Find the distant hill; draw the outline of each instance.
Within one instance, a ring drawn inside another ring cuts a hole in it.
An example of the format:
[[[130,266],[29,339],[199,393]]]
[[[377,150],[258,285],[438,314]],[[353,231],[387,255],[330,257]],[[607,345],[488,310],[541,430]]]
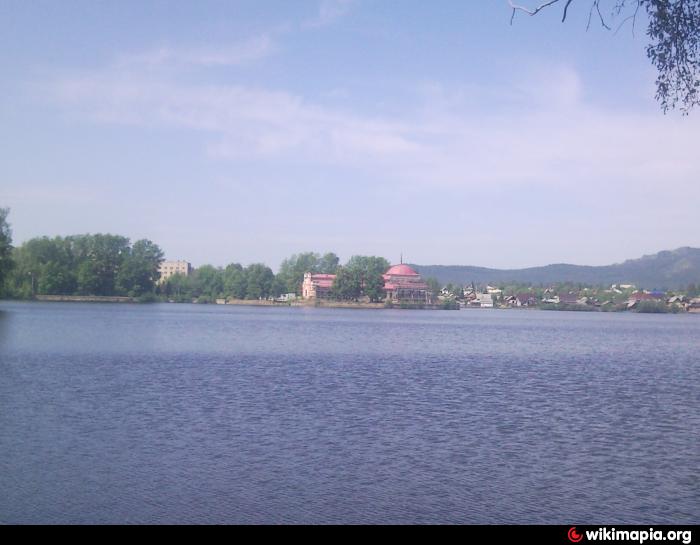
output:
[[[626,260],[622,263],[604,266],[584,266],[565,264],[558,264],[520,269],[493,269],[470,266],[412,265],[424,278],[434,277],[442,283],[465,284],[473,282],[477,284],[519,283],[546,284],[561,282],[570,282],[594,285],[608,285],[622,283],[629,283],[641,288],[654,289],[673,289],[684,288],[691,283],[700,284],[700,248],[683,247],[672,251],[664,251],[637,259]]]

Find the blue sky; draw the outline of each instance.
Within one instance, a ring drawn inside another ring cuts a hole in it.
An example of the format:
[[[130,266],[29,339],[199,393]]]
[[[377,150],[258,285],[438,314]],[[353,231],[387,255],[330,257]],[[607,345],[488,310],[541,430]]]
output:
[[[561,25],[561,9],[556,6],[534,18],[518,15],[511,27],[508,1],[317,0],[189,2],[4,1],[0,8],[0,206],[8,206],[16,244],[35,236],[109,232],[157,241],[170,259],[187,259],[195,265],[264,262],[274,267],[291,253],[336,251],[344,261],[354,254],[382,255],[396,262],[401,251],[410,263],[523,267],[550,263],[607,264],[678,246],[700,246],[698,115],[662,114],[653,98],[655,73],[645,56],[644,20],[610,33],[593,21],[589,30],[583,1]]]

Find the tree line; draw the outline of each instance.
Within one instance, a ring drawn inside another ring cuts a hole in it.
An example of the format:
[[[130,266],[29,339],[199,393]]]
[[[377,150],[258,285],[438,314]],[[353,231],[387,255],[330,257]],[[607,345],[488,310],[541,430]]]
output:
[[[211,302],[219,298],[258,300],[288,294],[300,295],[305,272],[336,274],[331,296],[340,300],[356,300],[364,296],[375,302],[384,299],[382,274],[391,266],[385,258],[373,256],[352,256],[343,266],[334,252],[322,254],[311,252],[295,254],[283,261],[277,274],[264,263],[255,263],[245,267],[239,263],[232,263],[223,268],[205,264],[188,275],[175,274],[161,283],[159,268],[164,256],[160,247],[152,241],[144,239],[131,243],[127,237],[110,234],[89,234],[61,237],[37,237],[13,249],[7,209],[0,209],[0,296],[27,299],[40,295],[67,295],[126,296],[147,299]]]
[[[223,268],[204,264],[188,276],[175,275],[160,283],[159,267],[163,259],[163,252],[157,244],[145,239],[131,243],[127,237],[108,234],[82,235],[49,238],[43,237],[34,238],[16,248],[12,248],[12,234],[7,220],[8,210],[0,208],[0,296],[25,299],[40,295],[78,295],[127,296],[150,300],[160,299],[187,302],[194,300],[209,302],[222,298],[259,300],[291,293],[300,296],[305,272],[336,274],[330,296],[337,300],[352,301],[365,297],[374,302],[384,300],[384,274],[391,264],[385,258],[373,256],[353,256],[342,266],[337,254],[330,252],[323,254],[308,252],[293,255],[283,261],[277,274],[263,263],[255,263],[245,267],[238,263],[232,263]],[[575,292],[618,303],[627,299],[628,292],[618,294],[601,286],[597,288],[589,284],[568,282],[535,286],[531,283],[495,283],[503,292],[496,299],[498,303],[505,296],[526,292],[542,298],[546,289],[557,292]],[[443,294],[455,299],[463,299],[465,285],[448,283]],[[691,298],[700,296],[700,284],[692,283],[686,289],[674,291]],[[430,290],[437,296],[444,285],[433,278],[425,278]],[[485,284],[478,287],[471,283],[472,292],[485,291]]]
[[[89,234],[64,237],[36,237],[15,248],[12,245],[12,234],[7,218],[10,210],[0,207],[0,295],[5,297],[22,298],[31,298],[37,295],[83,295],[140,297],[154,293],[160,275],[159,268],[164,254],[157,244],[145,239],[131,243],[127,237],[108,234]]]
[[[131,243],[127,237],[108,234],[88,234],[64,237],[44,237],[32,239],[11,251],[12,264],[5,281],[5,294],[17,298],[30,298],[36,295],[84,295],[140,297],[153,292],[160,274],[158,269],[163,257],[163,251],[154,243],[145,239]]]
[[[232,263],[224,267],[205,265],[198,268],[190,275],[175,274],[157,287],[156,293],[167,299],[182,302],[194,300],[201,302],[211,302],[219,298],[245,299],[252,300],[278,297],[283,294],[301,295],[303,277],[306,272],[330,274],[336,274],[331,296],[340,300],[356,300],[364,296],[368,297],[371,301],[380,301],[384,298],[383,290],[384,282],[382,276],[389,267],[389,262],[384,258],[372,256],[352,256],[345,265],[341,265],[338,256],[332,252],[322,254],[309,252],[291,255],[281,263],[279,271],[276,276],[269,267],[261,263],[257,263],[244,267],[239,263]]]

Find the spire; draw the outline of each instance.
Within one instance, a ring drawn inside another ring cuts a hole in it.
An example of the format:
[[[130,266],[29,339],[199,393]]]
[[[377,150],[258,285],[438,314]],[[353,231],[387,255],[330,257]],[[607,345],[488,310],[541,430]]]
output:
[[[400,263],[403,264],[403,255],[401,252],[400,257],[401,255],[400,259]]]

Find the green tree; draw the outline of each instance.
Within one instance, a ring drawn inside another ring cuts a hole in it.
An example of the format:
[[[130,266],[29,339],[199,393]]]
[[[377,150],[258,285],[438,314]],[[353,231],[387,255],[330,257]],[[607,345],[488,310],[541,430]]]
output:
[[[169,277],[165,283],[161,288],[162,293],[177,302],[188,302],[192,300],[193,296],[192,277],[178,273]]]
[[[42,270],[45,265],[53,256],[51,240],[46,237],[29,240],[19,247],[14,249],[13,256],[14,268],[11,281],[11,288],[15,296],[24,297],[30,297],[38,292],[38,285],[41,280]]]
[[[367,296],[374,302],[382,300],[385,296],[383,275],[390,266],[389,262],[383,257],[369,256],[352,256],[345,267],[360,284],[361,293]]]
[[[40,294],[57,295],[69,295],[74,293],[77,287],[77,280],[74,271],[65,263],[58,261],[49,261],[40,267],[40,273],[37,281],[36,292]]]
[[[194,297],[204,296],[210,299],[214,299],[218,297],[223,293],[224,285],[224,278],[222,269],[209,265],[203,265],[195,270],[193,274],[194,293],[193,294]]]
[[[153,292],[159,273],[158,269],[163,256],[159,247],[151,241],[141,240],[130,246],[128,238],[106,234],[49,238],[41,237],[32,239],[13,250],[13,258],[17,265],[11,276],[9,286],[11,294],[17,297],[29,297],[36,294],[65,295],[79,294],[86,295],[110,295],[121,294],[140,295]]]
[[[12,256],[12,233],[7,220],[9,213],[9,209],[5,208],[0,208],[0,292],[1,294],[5,283],[5,280],[13,265]]]
[[[389,262],[383,258],[374,256],[369,258],[366,265],[364,283],[364,293],[369,297],[372,302],[377,302],[385,299],[386,295],[384,288],[385,282],[383,276],[390,266]]]
[[[32,239],[15,249],[13,253],[13,258],[16,265],[9,283],[11,294],[17,297],[29,297],[35,294],[73,294],[76,289],[76,269],[71,249],[71,239],[41,237]]]
[[[331,294],[333,298],[341,300],[356,300],[360,297],[362,290],[362,284],[361,271],[358,269],[352,269],[346,266],[338,268],[336,274],[331,290]]]
[[[246,273],[242,266],[238,263],[230,263],[225,269],[223,273],[223,278],[224,294],[228,297],[236,299],[245,299],[247,287]]]
[[[72,236],[75,257],[78,262],[78,290],[81,294],[107,296],[117,294],[117,285],[116,281],[119,270],[129,252],[130,247],[128,238],[116,235],[106,234]]]
[[[319,272],[319,263],[321,260],[319,254],[311,252],[305,252],[307,253],[295,254],[285,260],[281,263],[278,275],[279,279],[286,287],[286,292],[291,293],[301,294],[301,286],[303,281],[303,277],[306,272]]]
[[[130,249],[126,249],[124,258],[117,275],[117,291],[132,296],[139,296],[145,293],[152,293],[160,276],[159,267],[163,260],[163,253],[159,246],[146,239],[135,242]]]
[[[80,262],[77,272],[77,290],[80,295],[92,295],[103,294],[101,292],[100,273],[94,263],[88,260]]]
[[[339,264],[339,258],[334,252],[330,252],[323,255],[317,263],[317,268],[315,272],[329,274],[336,274]]]
[[[246,299],[255,299],[266,298],[271,295],[274,277],[272,270],[264,264],[257,263],[249,265],[245,270],[247,283],[246,292]]]
[[[286,293],[286,283],[281,280],[278,275],[275,275],[273,279],[271,290],[271,295],[274,297],[279,297],[281,294]]]
[[[430,291],[432,292],[433,296],[435,296],[439,295],[442,287],[440,282],[436,279],[432,277],[425,279],[425,281],[429,287]]]

